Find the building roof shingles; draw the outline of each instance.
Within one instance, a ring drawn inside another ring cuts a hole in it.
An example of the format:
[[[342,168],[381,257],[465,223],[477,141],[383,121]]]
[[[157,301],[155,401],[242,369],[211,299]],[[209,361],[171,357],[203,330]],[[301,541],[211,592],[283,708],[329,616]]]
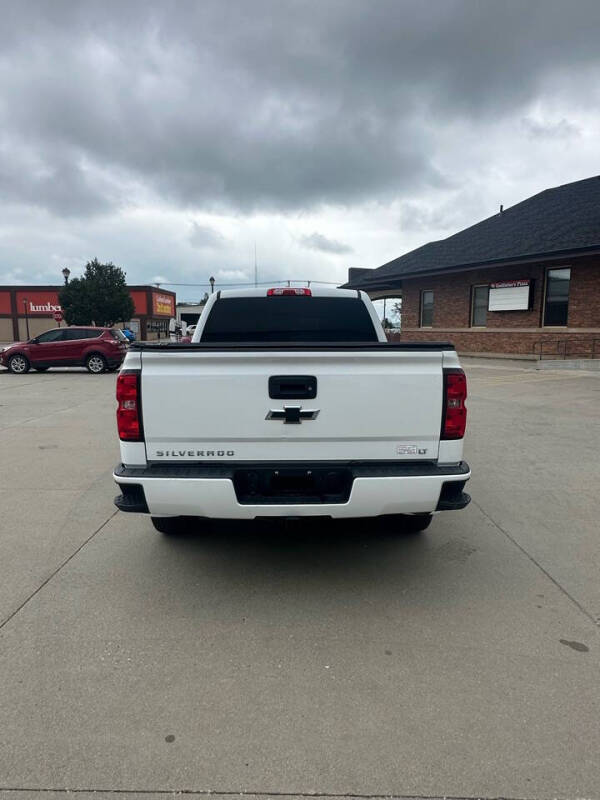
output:
[[[352,288],[380,287],[391,285],[405,277],[447,269],[454,269],[471,265],[517,260],[528,257],[600,247],[600,175],[587,179],[548,189],[443,240],[433,241],[391,261],[352,282]]]

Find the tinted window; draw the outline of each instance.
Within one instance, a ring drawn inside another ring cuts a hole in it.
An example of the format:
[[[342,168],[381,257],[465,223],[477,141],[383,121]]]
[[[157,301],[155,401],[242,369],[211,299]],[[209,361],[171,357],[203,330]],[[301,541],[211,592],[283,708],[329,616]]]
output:
[[[65,330],[65,338],[68,340],[77,340],[93,338],[97,338],[102,333],[101,329],[94,328],[90,329],[73,328]]]
[[[544,324],[548,326],[566,326],[568,318],[568,306],[571,268],[561,268],[559,269],[550,269],[547,273]]]
[[[111,329],[110,333],[112,334],[113,338],[114,338],[120,341],[124,341],[126,342],[128,341],[128,337],[124,334],[122,330],[118,329]]]
[[[37,337],[37,343],[46,343],[58,341],[64,339],[65,329],[55,329],[46,332]]]
[[[472,326],[482,327],[486,326],[487,318],[489,291],[489,286],[475,286],[473,290]]]
[[[421,294],[421,327],[432,327],[433,321],[433,312],[434,294],[432,290],[424,290]]]
[[[377,335],[366,306],[361,299],[299,296],[280,296],[276,297],[261,297],[229,298],[217,300],[210,313],[201,338],[205,342],[312,342],[377,341]]]

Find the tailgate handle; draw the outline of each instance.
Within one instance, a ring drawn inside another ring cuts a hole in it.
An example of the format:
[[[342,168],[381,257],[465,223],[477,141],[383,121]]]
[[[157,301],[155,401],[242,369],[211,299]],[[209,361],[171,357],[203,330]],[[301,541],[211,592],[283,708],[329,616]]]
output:
[[[312,399],[316,397],[317,393],[317,380],[315,376],[293,375],[280,375],[269,377],[269,397],[275,399]]]

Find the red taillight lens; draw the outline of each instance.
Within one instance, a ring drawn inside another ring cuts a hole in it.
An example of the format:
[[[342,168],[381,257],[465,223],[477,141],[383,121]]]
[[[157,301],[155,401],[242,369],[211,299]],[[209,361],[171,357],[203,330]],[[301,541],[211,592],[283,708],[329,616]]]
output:
[[[308,288],[272,288],[267,290],[267,296],[312,296],[312,291]]]
[[[139,384],[140,372],[126,371],[118,374],[116,390],[116,398],[118,403],[117,414],[117,422],[119,438],[126,441],[143,441],[143,437],[140,413],[140,388]]]
[[[444,417],[442,427],[441,439],[459,439],[465,436],[467,410],[465,404],[467,393],[466,376],[461,369],[444,369]]]

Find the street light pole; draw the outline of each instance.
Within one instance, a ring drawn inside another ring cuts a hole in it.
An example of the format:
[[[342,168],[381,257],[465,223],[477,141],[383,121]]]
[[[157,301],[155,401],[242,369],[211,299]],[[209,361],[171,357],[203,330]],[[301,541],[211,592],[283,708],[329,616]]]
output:
[[[211,295],[214,291],[214,288],[215,278],[211,276],[209,279],[209,281],[211,288]]]
[[[71,272],[66,266],[62,271],[62,274],[64,278],[64,282],[66,286],[68,283]]]
[[[27,340],[31,339],[30,338],[29,326],[28,319],[28,314],[27,309],[28,299],[24,297],[23,301],[25,317],[26,327],[26,332]]]

